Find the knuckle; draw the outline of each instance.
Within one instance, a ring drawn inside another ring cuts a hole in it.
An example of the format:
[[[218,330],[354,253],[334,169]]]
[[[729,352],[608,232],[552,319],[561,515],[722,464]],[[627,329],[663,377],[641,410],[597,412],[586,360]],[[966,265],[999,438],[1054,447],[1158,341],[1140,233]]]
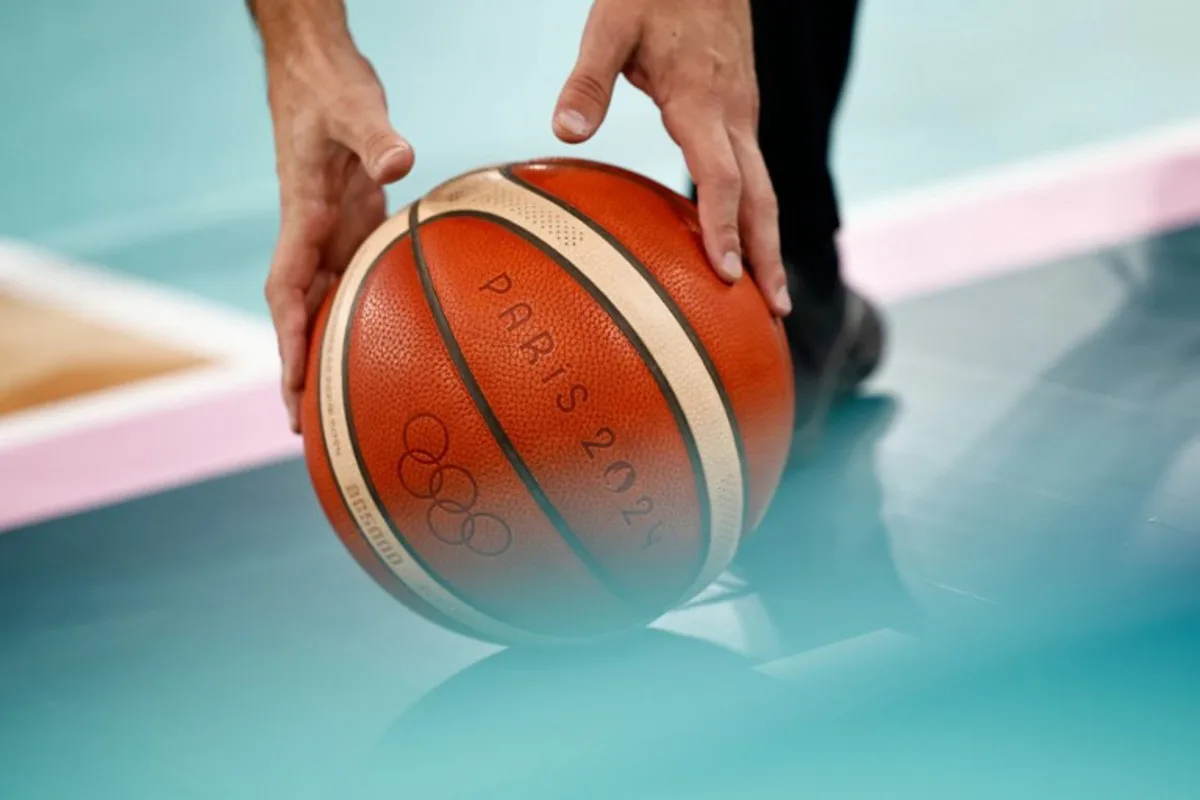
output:
[[[600,79],[588,72],[576,72],[570,78],[567,85],[568,91],[580,98],[596,105],[604,105],[608,102],[609,94],[609,89]]]
[[[265,281],[263,290],[265,299],[270,307],[276,308],[282,301],[286,293],[285,285],[278,270],[272,270]]]
[[[681,110],[677,104],[669,103],[664,103],[661,107],[661,115],[664,126],[671,137],[679,144],[680,135],[687,125],[687,117]]]
[[[756,128],[746,116],[739,118],[731,118],[728,127],[730,139],[735,148],[742,152],[761,155]]]
[[[760,117],[761,109],[761,97],[756,85],[747,95],[748,114],[752,127],[756,128]]]
[[[324,119],[323,131],[328,138],[339,144],[343,145],[353,140],[353,128],[350,123],[353,117],[346,114],[331,114]]]
[[[735,213],[720,213],[716,218],[709,221],[705,228],[714,241],[720,245],[723,250],[735,250],[740,248],[741,231]]]
[[[389,129],[375,127],[364,133],[360,145],[361,151],[360,156],[364,159],[373,159],[390,149],[395,143],[395,137]]]
[[[761,225],[768,225],[777,231],[780,217],[778,202],[772,192],[760,205],[756,215],[762,220]]]
[[[688,110],[685,103],[681,102],[678,95],[672,94],[659,97],[657,101],[664,119],[671,120],[678,120],[686,116]]]
[[[715,226],[714,233],[718,242],[722,242],[722,249],[735,251],[740,250],[740,238],[738,228],[736,224],[729,222],[722,222]]]
[[[714,160],[710,168],[707,182],[710,189],[726,195],[733,195],[740,194],[741,186],[741,177],[735,161],[728,157],[718,156]]]
[[[317,198],[304,198],[296,200],[285,215],[286,235],[291,239],[308,244],[323,242],[333,234],[339,220],[340,209],[331,199],[323,197]]]
[[[730,104],[727,111],[727,118],[731,127],[737,130],[740,134],[753,136],[757,127],[758,111],[756,102],[750,99],[738,99]]]
[[[779,209],[777,195],[769,183],[758,187],[748,193],[748,201],[753,207],[755,216],[772,222],[778,220]]]
[[[697,114],[708,117],[718,118],[723,116],[725,108],[727,104],[725,98],[719,88],[709,85],[696,86],[689,94],[688,105],[695,109]]]
[[[374,64],[369,58],[359,52],[356,59],[358,66],[362,71],[364,78],[369,82],[368,85],[372,85],[376,87],[381,87],[379,76]]]
[[[722,105],[719,95],[707,89],[692,89],[685,91],[675,91],[662,101],[661,108],[665,117],[681,122],[712,121],[719,120],[722,115]]]
[[[373,123],[384,110],[382,95],[367,91],[357,91],[341,94],[334,98],[327,109],[326,117],[329,130],[340,138],[353,135],[356,130],[362,129],[365,123]]]

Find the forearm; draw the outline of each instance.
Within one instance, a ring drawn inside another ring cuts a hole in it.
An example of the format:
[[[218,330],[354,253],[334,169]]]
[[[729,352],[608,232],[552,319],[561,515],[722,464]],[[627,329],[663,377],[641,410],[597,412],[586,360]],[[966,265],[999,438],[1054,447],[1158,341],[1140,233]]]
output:
[[[331,44],[342,45],[350,42],[350,38],[344,0],[246,0],[247,7],[259,31],[268,61],[298,53],[327,51]]]

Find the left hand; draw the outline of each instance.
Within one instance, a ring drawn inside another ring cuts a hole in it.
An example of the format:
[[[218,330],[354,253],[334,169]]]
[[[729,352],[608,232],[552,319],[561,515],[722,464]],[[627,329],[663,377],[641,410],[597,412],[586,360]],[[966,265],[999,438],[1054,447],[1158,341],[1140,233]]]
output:
[[[617,77],[621,74],[658,104],[668,134],[680,146],[697,188],[700,220],[706,253],[716,272],[730,283],[741,277],[745,260],[770,307],[781,316],[792,310],[780,251],[777,200],[757,139],[758,101],[749,0],[595,0],[589,15],[576,64],[558,100],[553,126],[557,137],[572,144],[588,140],[605,118]]]

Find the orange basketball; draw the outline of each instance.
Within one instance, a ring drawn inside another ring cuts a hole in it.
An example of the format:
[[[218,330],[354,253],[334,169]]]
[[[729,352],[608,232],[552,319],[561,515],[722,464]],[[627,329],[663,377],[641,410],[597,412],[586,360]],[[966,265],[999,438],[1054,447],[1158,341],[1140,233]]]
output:
[[[319,499],[339,536],[364,569],[404,603],[449,628],[501,643],[547,643],[586,639],[646,624],[705,588],[728,566],[743,533],[756,525],[779,482],[791,437],[794,404],[790,357],[782,327],[748,277],[729,287],[710,269],[702,251],[695,208],[689,200],[644,177],[608,165],[576,160],[548,160],[483,169],[452,179],[394,216],[366,240],[316,320],[302,419],[307,464]]]

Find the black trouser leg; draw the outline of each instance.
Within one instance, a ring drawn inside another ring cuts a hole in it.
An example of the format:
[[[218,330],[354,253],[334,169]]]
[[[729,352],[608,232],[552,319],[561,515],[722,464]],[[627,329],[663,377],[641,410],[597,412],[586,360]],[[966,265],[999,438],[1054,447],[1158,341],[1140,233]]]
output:
[[[751,0],[756,63],[761,98],[759,141],[779,202],[782,253],[802,288],[818,298],[827,297],[840,288],[840,269],[833,238],[840,224],[837,194],[829,163],[831,130],[847,75],[858,8],[858,0]]]
[[[800,283],[817,297],[827,296],[840,286],[839,262],[832,240],[840,224],[838,197],[829,162],[832,125],[847,76],[858,4],[857,0],[752,0],[755,32],[756,63],[761,97],[759,141],[779,201],[782,256],[796,271]]]

